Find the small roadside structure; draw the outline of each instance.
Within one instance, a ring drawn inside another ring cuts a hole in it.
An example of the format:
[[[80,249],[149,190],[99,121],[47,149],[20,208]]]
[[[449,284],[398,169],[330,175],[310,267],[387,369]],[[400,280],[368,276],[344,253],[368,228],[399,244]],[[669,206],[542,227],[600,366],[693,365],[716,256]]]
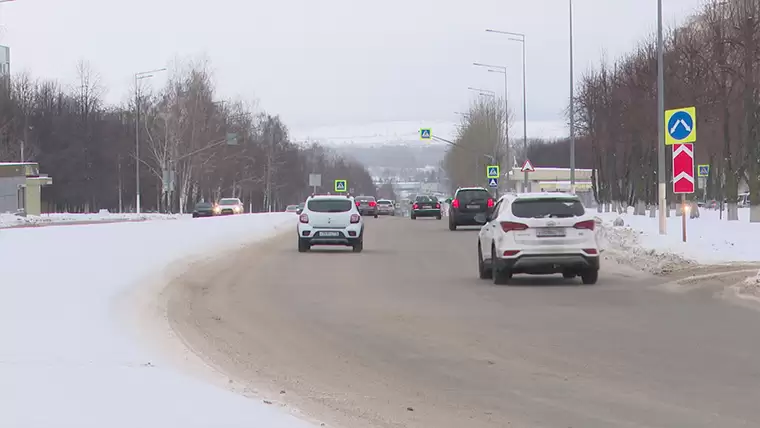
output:
[[[28,215],[41,215],[41,187],[52,184],[52,177],[39,173],[39,164],[35,162],[0,162],[0,212],[21,213]]]

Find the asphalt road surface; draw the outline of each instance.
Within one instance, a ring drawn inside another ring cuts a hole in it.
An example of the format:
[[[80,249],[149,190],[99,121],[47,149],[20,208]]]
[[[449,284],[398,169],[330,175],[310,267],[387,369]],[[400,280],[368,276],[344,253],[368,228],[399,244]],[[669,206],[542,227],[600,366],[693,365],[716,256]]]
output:
[[[260,395],[293,406],[330,427],[422,427],[439,428],[518,427],[587,428],[632,427],[760,427],[760,312],[722,299],[709,287],[686,293],[667,292],[657,285],[665,279],[650,277],[614,263],[603,263],[598,285],[582,286],[579,280],[564,280],[560,276],[516,277],[511,286],[498,286],[477,278],[476,253],[477,229],[448,232],[445,220],[383,217],[366,221],[365,252],[356,255],[343,247],[298,254],[295,229],[266,243],[244,249],[219,261],[199,265],[170,287],[169,316],[172,326],[192,349],[220,371],[258,391]]]

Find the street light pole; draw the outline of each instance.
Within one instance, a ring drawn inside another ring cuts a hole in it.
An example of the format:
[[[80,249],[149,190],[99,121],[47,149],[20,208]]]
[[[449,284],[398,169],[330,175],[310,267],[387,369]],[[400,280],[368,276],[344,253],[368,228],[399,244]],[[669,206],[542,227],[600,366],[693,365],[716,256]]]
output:
[[[515,37],[509,37],[509,40],[519,42],[522,44],[522,67],[523,101],[523,141],[524,155],[527,161],[528,154],[527,141],[527,95],[526,72],[526,37],[524,33],[520,33],[503,31],[490,29],[486,29],[487,32],[506,35]],[[529,185],[529,176],[527,170],[524,174],[524,188],[527,192]]]
[[[570,47],[569,45],[570,77],[570,104],[569,108],[570,122],[569,126],[570,130],[570,183],[571,193],[575,195],[575,172],[576,164],[575,153],[575,149],[574,102],[574,81],[573,48],[573,15],[572,0],[569,0],[569,30],[570,34],[569,39]]]
[[[664,109],[664,64],[663,41],[662,16],[662,0],[658,0],[657,5],[658,20],[657,27],[657,89],[657,97],[658,137],[657,141],[658,159],[658,189],[659,211],[659,233],[663,235],[667,234],[666,209],[666,203],[665,152],[665,147],[664,142],[665,138]]]
[[[505,149],[504,157],[506,165],[509,166],[509,139],[508,116],[508,78],[506,66],[484,64],[482,63],[473,63],[475,66],[487,68],[489,72],[504,73],[504,97],[505,109],[504,113],[505,117],[504,125]],[[507,190],[509,190],[508,183],[507,184]],[[500,161],[498,165],[501,165]]]
[[[136,213],[140,215],[141,211],[140,176],[140,165],[139,142],[140,107],[139,88],[139,80],[146,78],[152,77],[152,73],[160,72],[166,70],[166,68],[162,68],[144,72],[139,72],[134,74],[135,96],[136,107],[135,128],[135,151],[136,173]]]

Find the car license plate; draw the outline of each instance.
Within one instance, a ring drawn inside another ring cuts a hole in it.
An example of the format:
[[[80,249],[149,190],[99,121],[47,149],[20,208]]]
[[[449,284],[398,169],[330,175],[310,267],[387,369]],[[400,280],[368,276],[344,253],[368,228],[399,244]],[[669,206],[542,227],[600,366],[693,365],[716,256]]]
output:
[[[330,232],[323,231],[321,232],[320,233],[320,237],[336,237],[340,236],[340,234],[339,232],[335,232],[329,231]]]
[[[431,208],[431,205],[425,204],[424,205],[423,203],[422,208]]]
[[[566,233],[564,228],[537,228],[536,236],[541,237],[565,237]]]
[[[478,205],[467,205],[467,208],[470,209],[477,209],[481,207]]]

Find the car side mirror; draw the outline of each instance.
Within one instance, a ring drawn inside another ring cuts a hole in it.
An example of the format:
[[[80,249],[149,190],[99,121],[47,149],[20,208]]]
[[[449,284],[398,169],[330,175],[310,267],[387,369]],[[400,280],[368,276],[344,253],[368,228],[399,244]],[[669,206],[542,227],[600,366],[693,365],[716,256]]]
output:
[[[301,214],[303,210],[300,208],[299,207],[296,211],[296,213],[300,215]]]

